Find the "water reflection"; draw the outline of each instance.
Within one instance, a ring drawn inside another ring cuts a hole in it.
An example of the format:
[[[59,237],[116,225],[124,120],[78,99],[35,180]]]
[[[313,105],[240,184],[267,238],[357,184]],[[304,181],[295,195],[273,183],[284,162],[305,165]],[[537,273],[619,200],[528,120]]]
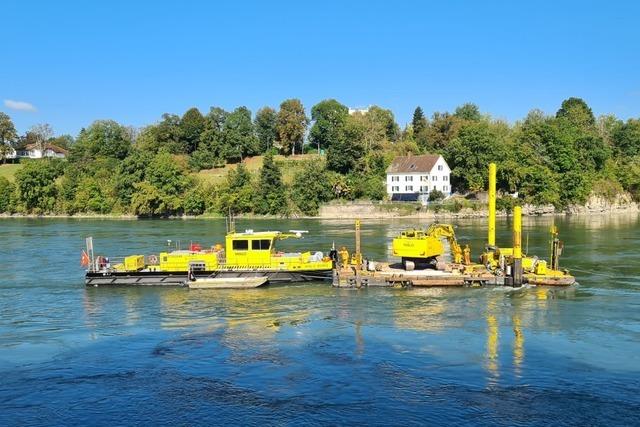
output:
[[[413,288],[409,290],[397,290],[394,295],[394,322],[397,327],[413,330],[434,332],[443,330],[450,327],[460,326],[460,317],[455,315],[447,316],[447,294],[451,294],[452,290],[441,288]]]
[[[498,310],[497,302],[493,299],[490,299],[487,304],[486,317],[487,330],[486,345],[486,358],[485,363],[488,374],[488,385],[497,385],[500,376],[499,371],[498,346],[499,344]]]
[[[513,362],[515,374],[517,378],[520,378],[522,373],[521,368],[523,363],[524,355],[524,334],[523,334],[520,316],[518,314],[514,314],[512,318],[513,330],[514,334],[513,351]]]

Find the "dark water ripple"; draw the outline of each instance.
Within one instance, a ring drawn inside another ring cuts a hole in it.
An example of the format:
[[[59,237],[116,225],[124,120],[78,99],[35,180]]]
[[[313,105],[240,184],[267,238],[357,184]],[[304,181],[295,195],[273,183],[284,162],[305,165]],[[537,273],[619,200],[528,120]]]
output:
[[[187,242],[197,236],[223,234],[223,221],[0,220],[0,239],[7,243],[0,251],[0,425],[358,425],[637,425],[640,412],[640,265],[635,262],[640,234],[637,218],[599,218],[591,219],[570,218],[559,222],[566,244],[564,265],[575,269],[582,286],[565,290],[536,288],[513,291],[490,289],[335,290],[323,284],[273,287],[249,291],[195,292],[182,289],[84,288],[77,262],[84,235],[93,234],[98,249],[109,253],[157,251],[169,237]],[[293,247],[324,246],[328,237],[339,245],[351,242],[350,222],[284,221],[276,223],[258,222],[252,228],[309,229],[311,236]],[[399,222],[366,224],[365,250],[376,258],[387,257],[387,240],[407,224]],[[532,251],[546,255],[547,218],[524,222]],[[458,234],[477,248],[484,235],[481,222],[459,222]],[[498,239],[508,243],[507,224],[502,223]]]

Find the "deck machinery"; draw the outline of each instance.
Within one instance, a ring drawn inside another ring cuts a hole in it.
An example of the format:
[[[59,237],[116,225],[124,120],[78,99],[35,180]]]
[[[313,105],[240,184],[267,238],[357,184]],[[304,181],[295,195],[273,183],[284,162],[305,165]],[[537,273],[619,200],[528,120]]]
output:
[[[420,286],[504,285],[517,287],[523,284],[561,286],[567,286],[575,283],[575,278],[566,271],[559,268],[559,257],[562,251],[562,243],[558,238],[558,230],[554,225],[551,229],[550,253],[550,264],[536,256],[529,256],[522,251],[522,211],[520,206],[516,206],[513,212],[512,247],[497,247],[495,238],[496,226],[496,165],[492,163],[489,167],[489,209],[487,245],[478,262],[471,262],[470,248],[467,244],[463,250],[457,242],[453,226],[448,224],[432,224],[427,230],[411,229],[403,231],[392,241],[392,254],[402,260],[401,266],[376,262],[364,264],[365,268],[344,262],[334,271],[333,285],[341,287],[413,285]],[[442,259],[447,252],[442,242],[444,238],[448,243],[451,260],[447,262]],[[359,220],[356,229],[356,235],[359,242]]]

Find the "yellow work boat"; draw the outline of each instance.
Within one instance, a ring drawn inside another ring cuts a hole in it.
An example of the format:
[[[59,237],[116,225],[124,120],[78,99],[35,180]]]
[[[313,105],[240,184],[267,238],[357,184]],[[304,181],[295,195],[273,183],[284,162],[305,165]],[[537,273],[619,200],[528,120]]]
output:
[[[276,250],[276,243],[281,240],[303,237],[306,231],[292,230],[288,232],[247,230],[243,232],[237,232],[232,229],[226,235],[224,246],[218,244],[206,249],[197,244],[191,244],[188,249],[178,249],[162,252],[156,255],[132,255],[118,259],[94,255],[92,237],[87,238],[83,261],[87,268],[85,279],[86,285],[94,286],[111,285],[183,285],[188,279],[197,278],[221,279],[228,278],[267,278],[264,283],[297,282],[320,280],[330,280],[333,263],[331,259],[320,251],[292,252],[284,252]]]

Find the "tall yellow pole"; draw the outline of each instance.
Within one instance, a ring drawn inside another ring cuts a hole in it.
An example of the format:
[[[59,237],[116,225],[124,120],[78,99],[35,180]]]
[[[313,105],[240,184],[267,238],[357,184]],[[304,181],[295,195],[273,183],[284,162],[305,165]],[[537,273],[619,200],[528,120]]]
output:
[[[360,233],[361,227],[361,223],[359,219],[355,219],[355,254],[357,258],[357,262],[358,266],[359,266],[361,258],[360,253],[361,255],[361,237]]]
[[[495,234],[496,230],[495,226],[496,218],[496,163],[490,163],[489,168],[489,212],[488,233],[487,246],[495,246]]]
[[[521,223],[522,210],[520,206],[515,206],[513,212],[513,261],[512,270],[513,284],[515,287],[522,285],[523,281],[522,254],[522,241],[521,237],[522,229],[522,221]]]
[[[522,243],[521,234],[522,230],[521,219],[522,211],[521,206],[515,206],[513,212],[513,257],[517,259],[522,258]]]

